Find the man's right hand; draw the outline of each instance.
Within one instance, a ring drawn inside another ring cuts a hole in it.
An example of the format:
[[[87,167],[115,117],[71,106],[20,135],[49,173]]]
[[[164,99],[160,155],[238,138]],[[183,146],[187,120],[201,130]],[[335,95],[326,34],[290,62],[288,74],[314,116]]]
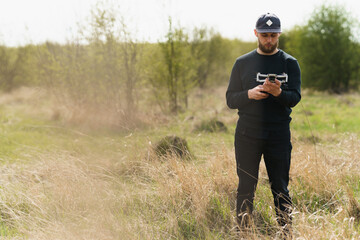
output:
[[[269,97],[269,94],[262,91],[264,91],[263,89],[263,85],[259,85],[257,86],[252,89],[248,90],[248,97],[249,99],[260,100],[265,99]]]

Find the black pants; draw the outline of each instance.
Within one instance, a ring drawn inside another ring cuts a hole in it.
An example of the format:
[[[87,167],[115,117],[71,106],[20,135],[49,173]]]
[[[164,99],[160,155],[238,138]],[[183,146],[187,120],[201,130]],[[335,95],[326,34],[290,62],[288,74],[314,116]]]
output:
[[[290,140],[290,131],[274,132],[266,132],[266,134],[259,135],[246,129],[238,127],[235,136],[235,149],[237,168],[237,174],[239,178],[239,182],[237,192],[237,200],[236,209],[238,220],[243,221],[245,212],[251,214],[253,207],[254,194],[257,186],[260,160],[263,155],[268,175],[272,193],[274,198],[274,203],[278,221],[280,225],[284,226],[286,224],[291,223],[291,219],[290,215],[292,203],[289,193],[288,188],[290,164],[292,146]]]

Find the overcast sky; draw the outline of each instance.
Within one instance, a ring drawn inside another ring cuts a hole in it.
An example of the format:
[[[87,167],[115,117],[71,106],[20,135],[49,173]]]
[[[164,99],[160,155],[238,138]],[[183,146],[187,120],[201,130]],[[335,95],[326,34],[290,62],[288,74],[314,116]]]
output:
[[[105,0],[119,6],[126,23],[131,30],[140,40],[149,41],[156,41],[161,39],[166,33],[168,26],[168,17],[171,16],[175,24],[190,29],[203,26],[212,27],[224,37],[237,38],[249,41],[254,41],[253,31],[256,20],[261,13],[272,12],[279,16],[282,22],[283,29],[290,29],[297,24],[304,24],[314,9],[324,3],[343,5],[355,18],[360,19],[360,1],[354,0],[328,0],[324,1],[308,0],[300,0],[296,1],[288,0]],[[78,23],[83,25],[87,23],[91,10],[99,0],[0,0],[0,43],[10,46],[23,45],[29,43],[40,43],[48,40],[63,43],[77,35]]]

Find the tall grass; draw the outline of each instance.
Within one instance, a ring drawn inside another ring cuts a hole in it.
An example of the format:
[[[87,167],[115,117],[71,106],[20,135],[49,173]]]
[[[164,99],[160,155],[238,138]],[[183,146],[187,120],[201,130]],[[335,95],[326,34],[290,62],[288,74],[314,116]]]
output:
[[[6,144],[8,150],[0,147],[0,172],[0,235],[5,239],[237,239],[282,239],[282,232],[276,221],[272,197],[264,164],[261,163],[259,182],[255,198],[254,221],[249,231],[240,233],[236,230],[235,207],[237,181],[233,144],[233,132],[236,122],[236,112],[226,109],[223,100],[223,88],[196,92],[192,99],[193,107],[175,118],[167,117],[170,121],[151,125],[147,128],[134,129],[130,132],[102,132],[77,128],[52,120],[51,103],[41,100],[48,99],[46,94],[31,90],[27,96],[22,89],[23,98],[13,95],[4,96],[0,101],[2,117],[1,126],[3,133],[2,143]],[[360,143],[358,133],[352,133],[320,130],[313,124],[313,132],[318,138],[317,142],[308,141],[309,132],[305,132],[299,127],[306,119],[299,105],[294,111],[293,132],[293,147],[290,188],[294,203],[293,226],[294,239],[358,239],[360,235],[359,223],[360,219],[360,168],[358,147]],[[157,156],[152,148],[158,140],[168,134],[176,134],[187,139],[192,156],[185,160],[175,155]],[[199,132],[195,127],[204,120],[215,118],[222,120],[228,127],[228,132]],[[309,109],[308,104],[312,98],[319,100],[322,94],[304,95],[304,106]],[[330,103],[322,108],[330,112],[333,108]],[[354,102],[358,102],[360,97],[356,95],[350,95]],[[314,115],[321,114],[321,108],[312,110]],[[339,111],[352,111],[352,108],[343,108]]]

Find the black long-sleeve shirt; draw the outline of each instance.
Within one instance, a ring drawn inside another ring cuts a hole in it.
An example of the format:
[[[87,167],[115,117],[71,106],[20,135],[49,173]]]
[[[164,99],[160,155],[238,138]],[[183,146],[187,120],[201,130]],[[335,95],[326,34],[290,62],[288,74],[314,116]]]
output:
[[[232,109],[238,109],[239,118],[238,125],[239,126],[272,131],[289,129],[291,108],[295,106],[301,99],[301,93],[300,89],[301,83],[301,77],[299,64],[295,58],[281,50],[272,55],[261,55],[254,50],[236,59],[230,78],[229,85],[226,94],[227,105]],[[287,73],[288,77],[288,82],[281,85],[282,91],[279,97],[275,97],[270,94],[268,98],[261,100],[253,100],[248,98],[248,90],[253,88],[262,83],[256,81],[256,77],[257,73],[266,74],[272,73],[277,74]]]

